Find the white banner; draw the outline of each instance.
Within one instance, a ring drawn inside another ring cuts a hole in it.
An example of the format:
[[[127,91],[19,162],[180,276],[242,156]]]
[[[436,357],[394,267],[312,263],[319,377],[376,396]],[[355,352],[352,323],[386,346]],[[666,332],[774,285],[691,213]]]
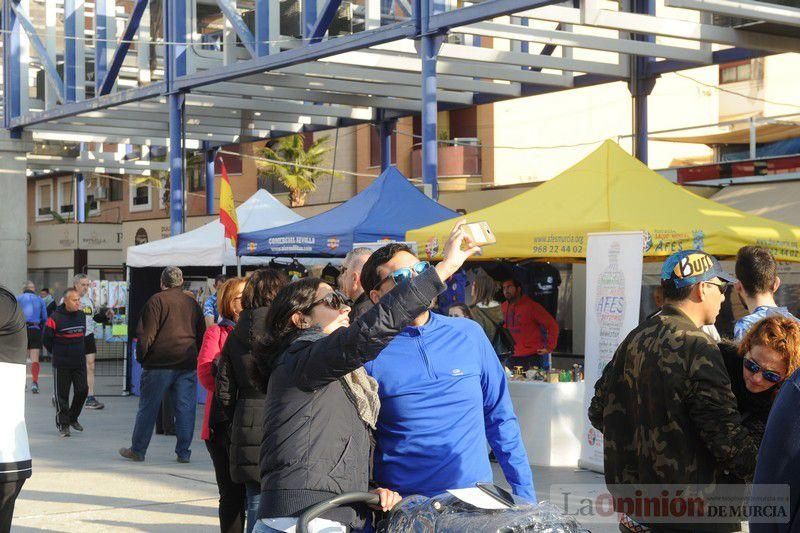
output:
[[[618,345],[639,322],[643,261],[643,232],[589,233],[586,258],[586,276],[585,364],[584,427],[581,445],[580,467],[603,472],[603,438],[601,433],[592,427],[586,414],[594,393],[594,386],[606,365],[611,359]]]

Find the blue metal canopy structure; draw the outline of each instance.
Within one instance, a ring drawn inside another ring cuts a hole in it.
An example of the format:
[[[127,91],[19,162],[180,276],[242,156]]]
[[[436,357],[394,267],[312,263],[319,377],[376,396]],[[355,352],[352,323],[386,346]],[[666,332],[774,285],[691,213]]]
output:
[[[238,241],[238,255],[344,257],[353,247],[354,243],[388,240],[404,241],[406,231],[458,216],[458,213],[444,207],[421,192],[394,167],[389,167],[376,178],[368,187],[346,202],[324,213],[284,226],[240,234]]]
[[[634,110],[634,155],[647,161],[647,99],[659,75],[684,69],[783,52],[800,52],[800,8],[760,0],[586,0],[355,0],[347,6],[353,32],[332,34],[331,21],[342,12],[342,0],[158,0],[95,0],[93,32],[86,32],[83,0],[4,0],[2,17],[4,126],[17,136],[24,128],[41,140],[168,146],[171,192],[170,205],[173,235],[183,231],[185,149],[205,150],[207,164],[221,145],[370,122],[380,124],[383,168],[388,167],[392,123],[400,116],[421,113],[423,181],[435,199],[437,195],[437,111],[616,81],[628,82]],[[226,22],[220,41],[198,35],[198,11],[217,8]],[[46,80],[43,100],[30,98],[28,69],[40,68]],[[93,81],[84,72],[89,58],[94,60]],[[54,34],[63,25],[63,47]],[[28,58],[29,43],[37,55]],[[213,180],[206,187],[213,198]],[[116,37],[117,22],[124,30]]]

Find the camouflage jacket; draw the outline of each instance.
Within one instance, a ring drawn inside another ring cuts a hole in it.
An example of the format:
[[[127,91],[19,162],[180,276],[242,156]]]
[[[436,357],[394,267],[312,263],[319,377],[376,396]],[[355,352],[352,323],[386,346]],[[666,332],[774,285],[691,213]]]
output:
[[[726,368],[718,346],[684,314],[674,306],[665,306],[662,313],[645,321],[632,331],[620,345],[595,386],[595,394],[588,412],[592,425],[603,433],[606,484],[695,484],[703,491],[714,492],[717,483],[733,483],[752,479],[758,447],[742,425]]]

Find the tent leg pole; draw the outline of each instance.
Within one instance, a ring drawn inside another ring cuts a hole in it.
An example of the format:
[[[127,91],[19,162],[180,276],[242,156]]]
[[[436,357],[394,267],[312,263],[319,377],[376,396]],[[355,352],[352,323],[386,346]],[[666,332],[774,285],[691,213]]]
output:
[[[437,77],[436,73],[437,55],[442,42],[441,36],[428,34],[423,34],[421,38],[422,84],[422,174],[425,191],[433,200],[438,200],[438,155],[437,150],[438,146],[437,129],[438,125],[437,118],[438,109],[437,102]],[[423,0],[420,5],[424,6],[428,3]],[[423,19],[427,18],[423,14]]]

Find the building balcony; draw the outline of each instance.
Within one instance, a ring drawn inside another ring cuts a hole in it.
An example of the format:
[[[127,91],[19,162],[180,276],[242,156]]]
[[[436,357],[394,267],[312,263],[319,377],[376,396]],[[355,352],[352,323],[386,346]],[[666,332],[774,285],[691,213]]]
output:
[[[438,150],[438,170],[440,190],[465,190],[468,183],[481,182],[481,153],[479,146],[465,145],[439,145]],[[415,146],[412,150],[412,178],[422,179],[422,153],[421,146]]]

